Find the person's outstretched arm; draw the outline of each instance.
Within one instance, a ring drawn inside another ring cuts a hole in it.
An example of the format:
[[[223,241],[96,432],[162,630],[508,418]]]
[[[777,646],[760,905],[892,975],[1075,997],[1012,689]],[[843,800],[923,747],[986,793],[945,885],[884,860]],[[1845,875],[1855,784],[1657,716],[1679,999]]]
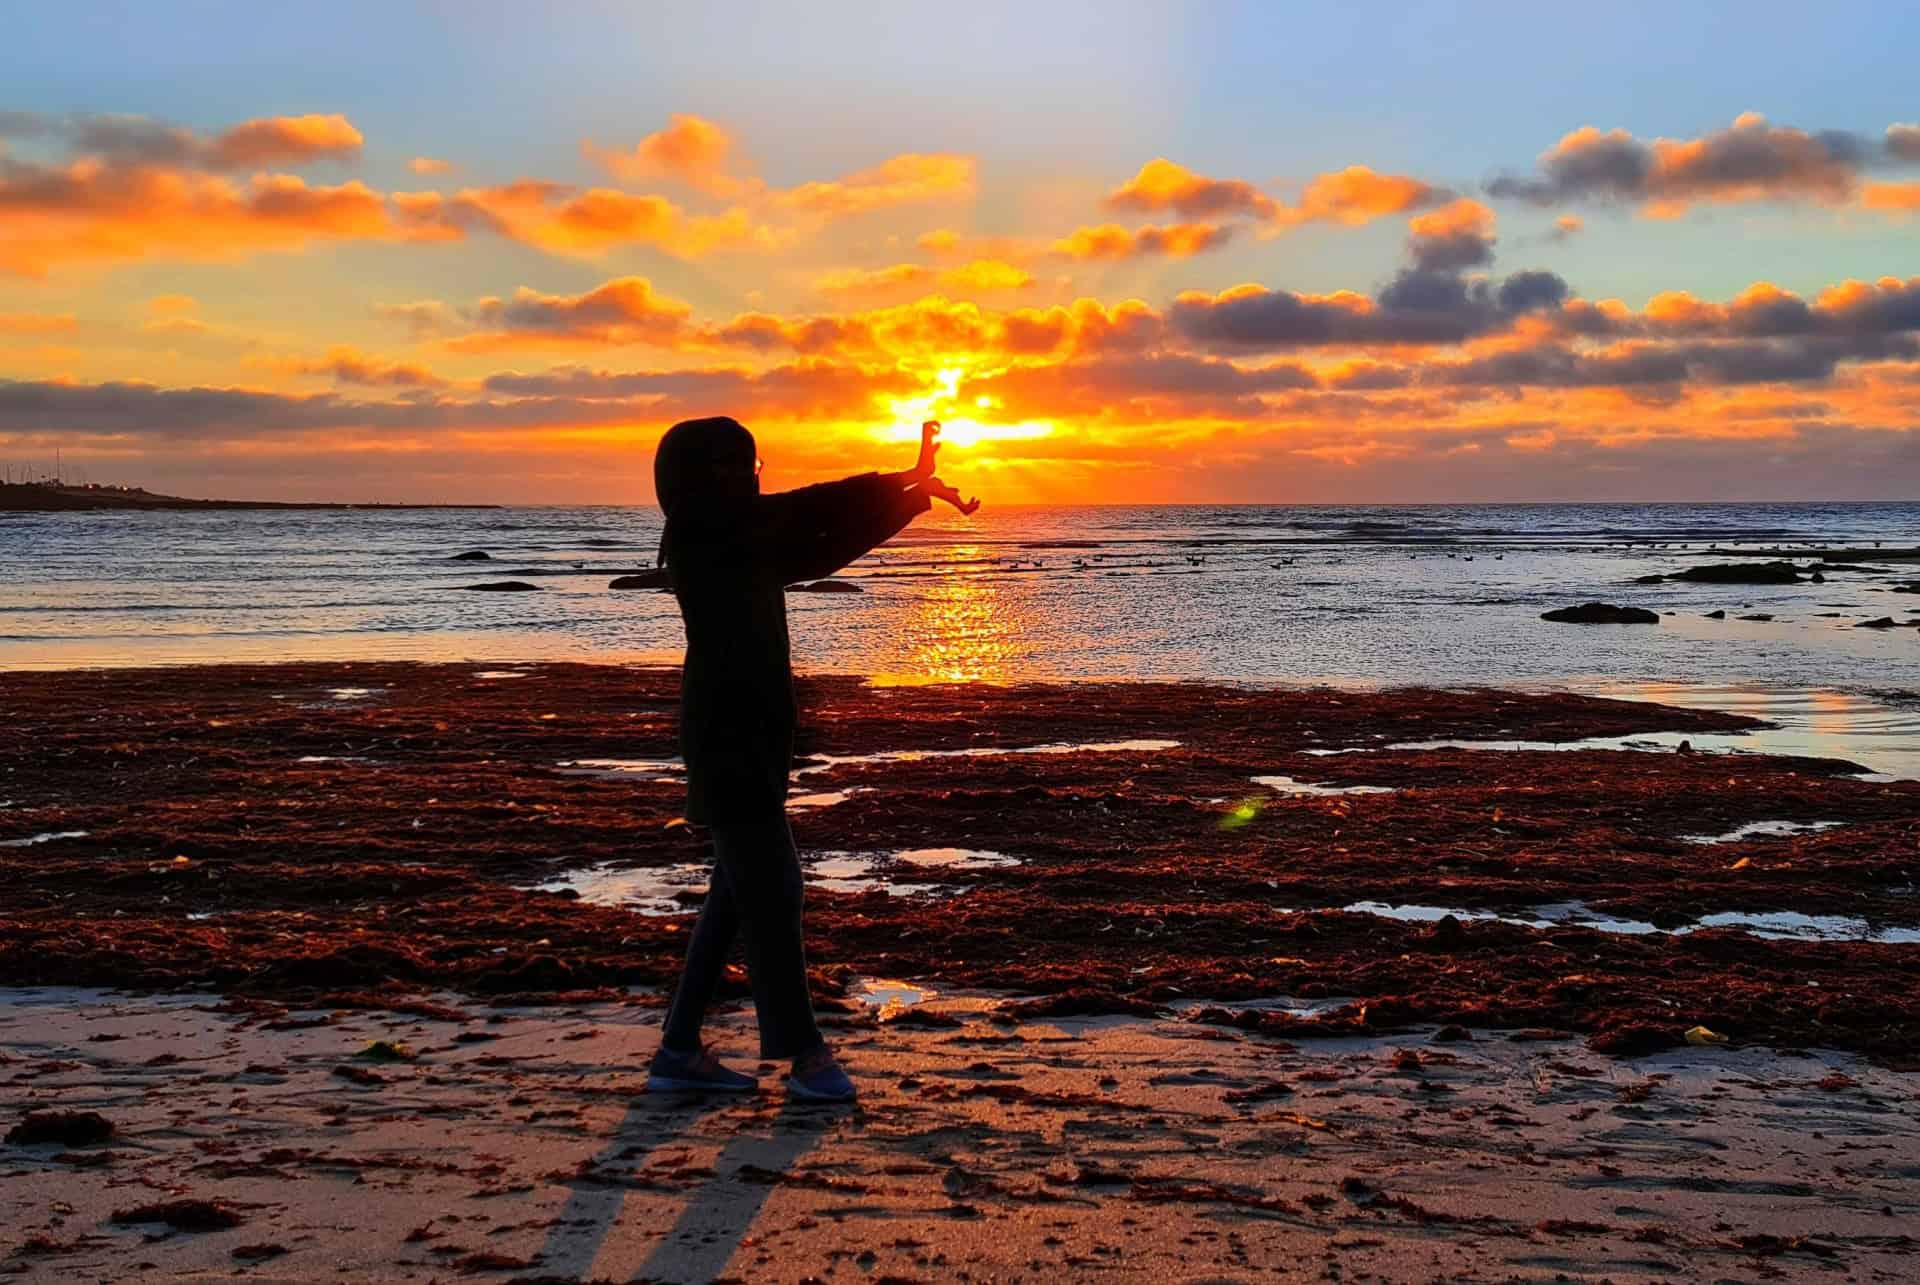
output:
[[[894,536],[931,505],[927,493],[917,485],[901,485],[897,475],[867,474],[764,497],[757,542],[764,563],[783,584],[828,577]]]
[[[920,457],[914,468],[893,474],[872,473],[763,497],[756,506],[756,543],[761,558],[783,584],[828,577],[904,529],[913,518],[929,508],[931,497],[943,498],[970,513],[978,502],[960,503],[956,493],[932,475],[937,448],[938,424],[923,425]]]

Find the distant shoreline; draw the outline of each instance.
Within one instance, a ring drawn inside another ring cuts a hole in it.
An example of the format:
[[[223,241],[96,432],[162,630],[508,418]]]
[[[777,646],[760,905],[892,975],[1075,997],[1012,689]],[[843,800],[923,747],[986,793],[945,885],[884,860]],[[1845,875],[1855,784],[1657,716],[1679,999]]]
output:
[[[39,483],[0,483],[0,512],[162,511],[179,510],[427,510],[458,509],[489,510],[504,507],[496,504],[425,504],[411,503],[297,502],[197,499],[153,493],[140,488],[58,485]]]

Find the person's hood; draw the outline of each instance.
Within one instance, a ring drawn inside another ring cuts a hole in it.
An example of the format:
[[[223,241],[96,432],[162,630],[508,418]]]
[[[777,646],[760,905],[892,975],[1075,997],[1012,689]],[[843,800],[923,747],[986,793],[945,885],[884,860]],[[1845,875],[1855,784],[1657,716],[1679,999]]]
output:
[[[707,507],[732,506],[746,497],[721,485],[716,478],[715,465],[744,460],[749,467],[756,456],[756,444],[749,430],[732,417],[718,416],[682,421],[672,426],[657,444],[654,460],[654,481],[657,502],[670,520]]]

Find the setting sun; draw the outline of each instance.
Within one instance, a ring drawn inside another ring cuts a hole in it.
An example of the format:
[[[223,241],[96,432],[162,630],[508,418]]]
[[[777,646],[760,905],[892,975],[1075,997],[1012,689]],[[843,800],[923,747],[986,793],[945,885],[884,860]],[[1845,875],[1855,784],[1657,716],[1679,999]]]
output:
[[[966,372],[958,367],[939,368],[930,379],[931,389],[919,396],[891,400],[890,405],[895,422],[875,434],[883,441],[901,441],[917,439],[920,424],[928,419],[941,422],[941,441],[950,446],[967,447],[994,441],[1031,441],[1050,437],[1057,429],[1051,421],[988,422],[963,415],[954,415],[951,408],[970,403],[958,390]],[[970,399],[971,407],[989,410],[999,403],[994,397],[979,395]]]

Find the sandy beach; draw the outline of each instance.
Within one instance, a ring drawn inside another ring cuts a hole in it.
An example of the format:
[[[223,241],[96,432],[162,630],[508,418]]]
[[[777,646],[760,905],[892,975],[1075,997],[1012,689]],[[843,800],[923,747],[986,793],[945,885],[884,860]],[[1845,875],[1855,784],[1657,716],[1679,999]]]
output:
[[[0,674],[7,709],[0,795],[8,889],[0,927],[0,1077],[8,1081],[4,1269],[34,1279],[118,1279],[143,1269],[221,1279],[915,1279],[1594,1278],[1902,1277],[1914,1193],[1920,1001],[1902,982],[1917,925],[1910,894],[1920,787],[1835,761],[1742,753],[1743,717],[1575,695],[1486,690],[1260,691],[1189,684],[873,687],[851,678],[804,679],[805,741],[790,806],[809,876],[809,950],[815,1001],[865,1094],[850,1112],[784,1106],[777,1073],[754,1099],[690,1105],[649,1099],[639,1088],[699,889],[700,838],[678,819],[673,669],[586,665],[329,664]],[[750,1013],[732,976],[721,1044],[750,1057]],[[96,1112],[111,1126],[40,1119],[40,1111]]]
[[[1911,1079],[1846,1055],[1691,1048],[1627,1062],[1598,1058],[1566,1038],[1396,1036],[1290,1042],[1170,1020],[1113,1017],[995,1021],[981,999],[942,996],[912,1010],[942,1026],[852,1016],[832,1031],[865,1093],[855,1108],[793,1107],[776,1095],[685,1101],[648,1097],[640,1088],[659,1013],[631,1000],[500,1007],[437,995],[438,1016],[240,1006],[193,998],[13,990],[0,995],[0,1064],[13,1106],[97,1113],[114,1131],[82,1143],[6,1147],[0,1208],[13,1235],[0,1269],[31,1280],[120,1280],[148,1271],[189,1279],[306,1280],[1173,1280],[1340,1279],[1439,1280],[1906,1279],[1912,1253],[1920,1110]],[[751,1049],[751,1021],[736,1013],[715,1032],[725,1046]]]

